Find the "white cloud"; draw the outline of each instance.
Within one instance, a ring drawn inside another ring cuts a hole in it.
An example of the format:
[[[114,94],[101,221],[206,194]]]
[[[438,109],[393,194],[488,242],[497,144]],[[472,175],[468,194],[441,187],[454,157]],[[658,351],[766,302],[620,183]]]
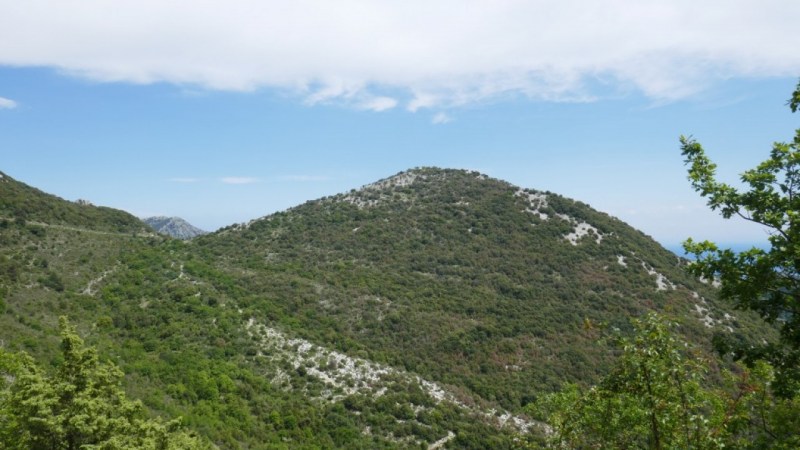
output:
[[[0,98],[0,109],[13,109],[17,107],[18,103],[15,101],[7,98],[1,97]]]
[[[306,95],[306,104],[313,105],[320,103],[326,103],[338,99],[351,99],[356,96],[359,92],[363,90],[363,85],[359,84],[349,84],[339,81],[332,80],[320,86],[303,86],[302,90]]]
[[[435,114],[432,119],[431,122],[434,124],[445,124],[450,122],[454,119],[447,114],[443,112],[438,112],[440,113]]]
[[[800,28],[796,24],[800,9],[797,0],[706,0],[700,8],[695,0],[564,0],[557,2],[542,0],[419,0],[395,1],[325,0],[208,2],[145,0],[118,2],[95,0],[30,0],[0,3],[0,65],[53,67],[66,73],[99,81],[140,83],[169,82],[191,89],[251,90],[271,87],[300,94],[308,103],[339,102],[380,112],[402,103],[406,109],[452,107],[514,94],[547,101],[584,101],[612,93],[641,92],[658,102],[688,97],[719,81],[735,77],[796,76],[800,71]]]
[[[362,102],[358,106],[362,109],[370,110],[372,111],[379,112],[391,109],[395,107],[399,103],[396,99],[389,97],[378,96],[378,97],[371,98]]]
[[[407,108],[410,112],[415,112],[422,108],[429,108],[433,107],[442,101],[442,98],[437,98],[434,94],[428,93],[414,92],[413,96],[408,103]]]
[[[233,184],[237,185],[257,183],[259,181],[257,178],[249,177],[224,177],[219,180],[226,184]]]

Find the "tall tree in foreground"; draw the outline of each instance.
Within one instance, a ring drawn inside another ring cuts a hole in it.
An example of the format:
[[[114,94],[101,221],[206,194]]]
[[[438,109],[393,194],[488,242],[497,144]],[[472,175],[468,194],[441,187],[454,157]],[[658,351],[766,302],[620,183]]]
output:
[[[63,316],[60,321],[63,361],[55,373],[49,376],[38,367],[30,356],[24,353],[13,354],[0,350],[0,447],[8,449],[65,449],[192,449],[209,448],[199,439],[179,430],[179,421],[164,422],[147,417],[140,402],[128,400],[120,385],[123,374],[114,364],[100,362],[94,349],[85,347],[82,340]]]
[[[560,392],[546,396],[537,403],[532,412],[553,427],[546,444],[549,448],[566,449],[710,449],[728,448],[749,449],[800,449],[800,401],[775,397],[770,387],[774,379],[772,367],[764,362],[755,363],[752,369],[738,368],[736,373],[724,373],[725,384],[713,386],[705,379],[710,370],[708,362],[696,355],[688,344],[672,332],[678,326],[652,313],[641,320],[634,320],[635,336],[616,340],[621,355],[613,370],[596,385],[588,389],[570,384]]]
[[[768,322],[780,324],[782,342],[755,348],[730,348],[734,353],[748,361],[766,359],[776,367],[778,379],[778,392],[788,398],[800,394],[800,128],[791,143],[774,143],[769,159],[741,175],[741,180],[748,190],[742,191],[716,179],[716,166],[706,155],[701,145],[691,138],[681,136],[682,153],[689,168],[689,178],[695,190],[708,200],[711,210],[719,210],[724,218],[738,217],[764,226],[770,231],[769,250],[755,248],[739,253],[724,249],[709,241],[695,242],[690,239],[684,244],[686,251],[695,255],[697,259],[690,267],[691,273],[710,279],[718,279],[720,283],[719,297],[734,301],[739,307],[756,311]],[[793,113],[800,105],[800,82],[788,103]]]
[[[623,353],[611,373],[590,389],[583,391],[576,385],[568,386],[560,392],[547,397],[539,403],[539,414],[545,417],[553,428],[550,444],[556,448],[645,448],[656,449],[679,448],[721,448],[723,442],[713,430],[720,426],[721,419],[712,394],[701,385],[707,368],[699,360],[686,356],[686,343],[676,339],[668,329],[674,325],[653,314],[643,319],[634,321],[635,335],[631,338],[619,338],[617,344]]]

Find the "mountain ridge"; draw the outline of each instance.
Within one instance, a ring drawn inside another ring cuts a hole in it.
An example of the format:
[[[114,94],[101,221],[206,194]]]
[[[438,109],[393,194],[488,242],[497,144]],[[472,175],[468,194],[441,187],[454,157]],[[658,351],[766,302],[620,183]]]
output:
[[[149,228],[137,218],[122,210],[100,206],[96,206],[85,200],[79,200],[72,202],[42,191],[17,180],[0,171],[0,217],[37,221],[53,225],[80,225],[92,230],[101,231],[140,233],[147,233]]]

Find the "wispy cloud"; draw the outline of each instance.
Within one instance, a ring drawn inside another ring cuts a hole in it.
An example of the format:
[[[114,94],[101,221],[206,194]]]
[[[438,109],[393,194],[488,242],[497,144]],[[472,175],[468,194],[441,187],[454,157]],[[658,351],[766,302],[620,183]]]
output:
[[[308,175],[286,175],[278,178],[282,181],[301,182],[316,182],[329,181],[332,179],[328,176]]]
[[[435,114],[431,120],[432,124],[445,124],[450,122],[454,119],[447,114],[443,112],[438,112],[440,113]]]
[[[380,112],[395,108],[399,102],[395,99],[390,97],[378,96],[364,101],[359,104],[359,108],[373,111]]]
[[[304,0],[286,3],[275,0],[242,0],[234,3],[146,0],[131,2],[27,0],[15,6],[0,6],[0,64],[19,67],[48,66],[93,80],[138,83],[169,82],[190,89],[248,90],[272,88],[294,92],[310,104],[338,102],[373,111],[383,111],[402,105],[408,110],[451,107],[513,95],[548,101],[584,101],[611,94],[639,92],[659,102],[689,97],[715,83],[735,77],[794,76],[800,72],[799,31],[800,3],[795,0],[706,0],[699,9],[695,0],[594,0],[465,2],[453,0],[361,1]]]
[[[180,183],[195,183],[200,181],[202,180],[198,178],[188,177],[172,177],[174,178],[169,178],[168,181]]]
[[[220,178],[221,183],[238,185],[258,183],[259,179],[258,178],[250,177],[224,177]]]
[[[415,112],[420,109],[425,108],[429,108],[433,107],[441,102],[441,99],[438,98],[430,93],[415,92],[406,107],[408,111]]]
[[[18,103],[15,101],[7,98],[1,97],[0,98],[0,109],[13,109],[17,107]]]

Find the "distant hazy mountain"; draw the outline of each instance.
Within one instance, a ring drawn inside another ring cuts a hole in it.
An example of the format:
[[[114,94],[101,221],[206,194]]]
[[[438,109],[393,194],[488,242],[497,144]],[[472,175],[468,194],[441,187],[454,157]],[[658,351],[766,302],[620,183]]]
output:
[[[143,219],[143,222],[149,225],[159,233],[171,236],[180,239],[189,239],[207,233],[207,232],[193,226],[183,219],[176,217],[157,216]]]

